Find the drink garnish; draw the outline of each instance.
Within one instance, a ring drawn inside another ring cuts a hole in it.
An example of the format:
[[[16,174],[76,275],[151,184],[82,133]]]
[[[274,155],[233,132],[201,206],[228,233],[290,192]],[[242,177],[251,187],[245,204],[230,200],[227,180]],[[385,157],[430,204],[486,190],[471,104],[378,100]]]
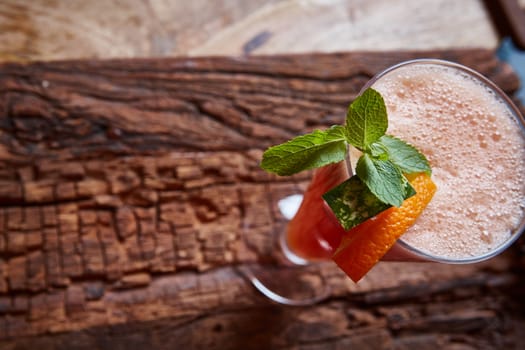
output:
[[[367,220],[347,231],[342,236],[341,241],[331,258],[356,284],[384,256],[407,229],[412,226],[431,200],[436,190],[436,186],[428,174],[423,172],[408,175],[410,182],[418,193],[406,200],[400,207],[392,207],[380,213],[372,220]]]
[[[416,193],[404,175],[423,172],[430,176],[431,169],[427,158],[413,146],[398,138],[386,134],[388,126],[388,119],[386,105],[380,93],[369,87],[349,105],[345,125],[335,125],[326,130],[316,130],[309,134],[298,136],[287,142],[268,148],[263,155],[261,166],[266,171],[284,176],[342,161],[347,157],[348,144],[363,152],[356,165],[356,174],[325,194],[323,197],[345,229],[349,229],[393,206],[400,207],[403,202]]]

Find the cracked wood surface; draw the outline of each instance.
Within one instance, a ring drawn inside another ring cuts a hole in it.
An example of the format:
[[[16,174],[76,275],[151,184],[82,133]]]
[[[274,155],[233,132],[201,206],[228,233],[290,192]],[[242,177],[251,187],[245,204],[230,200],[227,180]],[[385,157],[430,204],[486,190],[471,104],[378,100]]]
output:
[[[314,289],[327,284],[332,292],[321,304],[306,308],[285,308],[271,304],[259,295],[238,272],[237,267],[258,263],[267,266],[279,261],[271,234],[282,228],[285,223],[276,206],[277,200],[306,186],[308,173],[284,179],[266,174],[257,167],[263,149],[299,133],[341,122],[347,106],[370,76],[399,61],[417,57],[438,57],[461,62],[485,74],[511,95],[520,83],[509,67],[497,60],[491,50],[453,50],[449,51],[325,54],[233,58],[223,57],[5,64],[0,69],[0,348],[106,348],[119,344],[152,348],[330,348],[371,346],[375,348],[519,348],[525,345],[518,332],[525,324],[523,298],[523,239],[503,255],[482,264],[457,266],[381,262],[360,284],[352,284],[331,262],[312,267],[304,274]]]

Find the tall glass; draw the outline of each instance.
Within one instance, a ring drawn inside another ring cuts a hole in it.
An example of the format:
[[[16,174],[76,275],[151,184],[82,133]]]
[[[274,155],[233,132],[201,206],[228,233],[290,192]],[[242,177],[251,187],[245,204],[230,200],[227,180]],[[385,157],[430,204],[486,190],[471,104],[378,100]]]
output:
[[[433,179],[438,188],[435,196],[416,223],[399,239],[382,260],[408,261],[429,261],[452,264],[473,263],[488,259],[500,253],[512,244],[525,229],[525,122],[517,107],[496,85],[480,74],[464,66],[443,60],[420,59],[400,63],[378,74],[365,85],[362,91],[370,87],[379,91],[384,97],[389,116],[389,127],[387,133],[395,135],[414,145],[426,154],[433,168]],[[317,169],[298,209],[279,239],[284,253],[293,263],[304,264],[331,259],[345,233],[320,195],[350,177],[357,158],[352,149],[345,161]],[[286,197],[282,202],[283,207],[288,206]],[[285,211],[294,210],[288,207]]]

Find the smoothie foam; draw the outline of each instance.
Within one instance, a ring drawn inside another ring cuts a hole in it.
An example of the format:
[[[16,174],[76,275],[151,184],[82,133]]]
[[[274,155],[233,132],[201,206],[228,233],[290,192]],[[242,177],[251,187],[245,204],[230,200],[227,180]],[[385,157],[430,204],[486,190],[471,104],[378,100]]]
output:
[[[389,116],[388,133],[397,136],[414,145],[428,157],[433,170],[432,177],[438,187],[437,192],[427,208],[412,227],[402,236],[402,241],[428,254],[449,259],[464,259],[486,254],[505,242],[523,220],[525,213],[525,140],[523,127],[503,100],[478,80],[455,68],[430,64],[400,67],[384,75],[371,86],[384,96]]]

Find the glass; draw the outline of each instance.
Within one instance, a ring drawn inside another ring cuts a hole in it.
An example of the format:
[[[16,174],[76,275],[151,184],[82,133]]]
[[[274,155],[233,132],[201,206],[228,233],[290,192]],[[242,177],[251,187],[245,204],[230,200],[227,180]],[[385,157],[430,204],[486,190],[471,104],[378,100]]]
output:
[[[525,229],[525,198],[523,197],[525,184],[522,178],[521,183],[521,218],[519,224],[515,226],[506,239],[498,245],[489,251],[474,256],[457,258],[437,255],[426,252],[410,243],[402,236],[390,252],[384,257],[388,260],[409,261],[429,261],[450,264],[464,264],[480,262],[498,255],[514,243]],[[409,66],[420,66],[433,65],[447,67],[458,71],[476,81],[490,91],[493,99],[502,103],[515,123],[515,127],[518,131],[521,137],[521,141],[525,140],[525,119],[509,97],[496,85],[491,81],[479,73],[465,66],[455,63],[442,60],[432,59],[418,59],[401,63],[391,67],[380,73],[370,80],[363,88],[374,87],[376,83],[383,79],[391,73]],[[515,176],[523,176],[518,171]]]
[[[356,160],[351,151],[345,161],[315,170],[309,186],[298,209],[297,196],[283,198],[279,203],[282,213],[290,218],[286,232],[279,232],[276,237],[290,265],[307,266],[323,261],[329,260],[345,233],[333,214],[321,197],[322,194],[351,176],[353,167],[352,162]],[[435,69],[435,73],[443,73],[438,69],[445,69],[459,76],[466,77],[468,81],[483,87],[484,91],[489,93],[489,102],[496,102],[508,111],[512,132],[517,133],[516,145],[521,148],[518,153],[522,152],[525,138],[525,121],[518,109],[506,95],[496,85],[480,74],[467,67],[447,61],[431,59],[420,59],[404,62],[389,68],[375,76],[363,87],[362,91],[370,87],[376,88],[388,84],[390,79],[397,83],[406,78],[406,88],[411,90],[410,80],[404,74],[410,69]],[[477,252],[467,256],[458,256],[439,254],[422,248],[402,236],[382,259],[384,261],[406,261],[435,262],[451,264],[462,264],[478,262],[491,258],[505,250],[518,238],[525,228],[525,187],[522,176],[517,169],[513,180],[519,181],[517,219],[520,222],[513,226],[505,239],[482,252]],[[246,274],[257,289],[276,302],[292,305],[303,305],[319,301],[329,293],[326,288],[315,292],[309,291],[307,296],[289,297],[283,292],[276,292],[261,280],[253,270]],[[286,274],[286,285],[291,289],[301,289],[301,284],[293,280],[294,272],[287,269],[278,268],[271,273],[274,281],[279,279],[279,270]],[[482,121],[469,120],[473,127],[483,131],[480,135],[491,130],[488,125],[478,125]],[[490,238],[491,232],[472,233],[472,235],[484,239],[485,235]],[[492,118],[499,128],[504,120],[484,115],[483,117]],[[491,137],[496,143],[503,137],[495,131]],[[463,208],[455,208],[470,215],[478,215],[471,210]],[[525,159],[518,160],[517,168],[524,169]],[[484,139],[480,138],[480,146],[482,151]],[[500,193],[501,197],[505,197],[509,193]],[[457,102],[452,100],[450,108]],[[479,230],[483,231],[485,229],[482,225]],[[446,139],[439,142],[448,142]]]

